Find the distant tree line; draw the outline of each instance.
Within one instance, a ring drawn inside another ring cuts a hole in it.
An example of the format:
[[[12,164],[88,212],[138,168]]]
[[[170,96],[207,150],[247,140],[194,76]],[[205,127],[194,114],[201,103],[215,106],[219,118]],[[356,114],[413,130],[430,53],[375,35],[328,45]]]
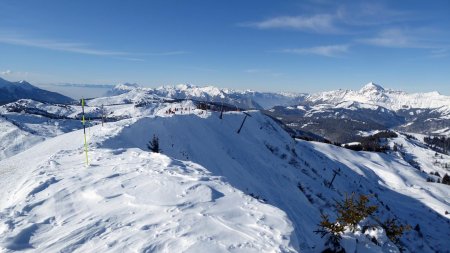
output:
[[[385,130],[369,136],[364,137],[360,137],[358,140],[359,143],[354,145],[347,144],[343,145],[339,142],[333,142],[325,138],[321,138],[321,139],[308,136],[304,136],[294,135],[293,137],[297,139],[301,139],[307,141],[313,141],[325,143],[330,144],[337,146],[342,147],[356,151],[387,152],[390,148],[386,141],[384,144],[383,140],[386,139],[399,137],[395,132],[389,130]],[[413,136],[409,136],[409,138],[414,138]],[[398,147],[394,147],[395,150]]]
[[[433,179],[435,178],[429,177],[427,178],[427,182],[435,182],[444,184],[449,185],[450,185],[450,177],[447,173],[442,177],[442,181],[441,179],[441,175],[437,172],[430,172],[430,174],[436,176],[437,178],[437,180]]]
[[[424,137],[424,141],[431,149],[441,152],[445,154],[448,154],[450,150],[450,138],[446,138],[445,136],[430,136],[428,137]]]
[[[389,130],[383,131],[382,131],[370,136],[363,137],[359,140],[360,144],[354,145],[347,145],[349,144],[344,145],[345,148],[357,151],[362,151],[381,152],[385,152],[390,149],[387,143],[383,143],[383,139],[394,138],[398,137],[398,136],[395,132]]]

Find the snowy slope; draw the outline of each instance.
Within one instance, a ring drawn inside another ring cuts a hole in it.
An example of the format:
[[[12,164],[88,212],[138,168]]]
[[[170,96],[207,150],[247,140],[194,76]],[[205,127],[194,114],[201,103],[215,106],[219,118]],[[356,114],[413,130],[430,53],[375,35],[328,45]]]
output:
[[[34,101],[27,99],[23,99],[15,102],[0,106],[0,160],[19,153],[31,147],[40,142],[58,135],[82,128],[82,126],[79,120],[70,117],[75,117],[77,110],[76,106],[68,105],[56,105]]]
[[[407,138],[404,134],[398,133],[398,137],[389,140],[389,144],[392,148],[395,143],[398,147],[398,152],[393,152],[398,156],[402,158],[407,161],[411,161],[412,160],[416,162],[420,169],[429,174],[438,172],[441,177],[445,175],[446,173],[450,175],[450,156],[440,153],[434,151],[427,147],[423,141],[425,135],[415,134],[411,134],[415,136],[415,139]],[[437,180],[437,177],[429,176],[431,177]]]
[[[0,117],[0,161],[6,158],[14,155],[18,153],[31,147],[39,142],[44,140],[44,138],[32,134],[28,132],[22,130],[2,117]]]
[[[80,131],[71,132],[42,143],[16,156],[0,162],[0,183],[6,190],[0,196],[0,248],[7,252],[17,250],[47,252],[126,252],[132,251],[147,252],[294,252],[289,240],[293,229],[285,214],[277,208],[261,203],[229,185],[219,177],[211,175],[206,169],[195,163],[177,160],[161,154],[153,154],[137,149],[104,149],[98,142],[117,131],[117,126],[104,127],[96,126],[90,144],[90,166],[85,168],[82,144],[77,140],[83,137]],[[18,168],[19,161],[26,161]]]
[[[341,199],[344,194],[354,191],[368,194],[379,193],[380,214],[384,217],[397,217],[401,220],[413,225],[419,224],[427,233],[432,234],[431,238],[417,239],[413,232],[404,242],[414,249],[416,239],[421,243],[424,251],[429,252],[430,248],[441,249],[450,246],[442,239],[450,235],[447,227],[449,222],[444,213],[449,209],[448,199],[449,193],[447,186],[426,183],[426,176],[401,159],[390,156],[363,152],[354,152],[333,146],[303,142],[294,143],[282,129],[272,121],[258,113],[252,113],[253,117],[248,120],[239,136],[236,132],[244,115],[237,113],[228,113],[222,121],[215,115],[203,119],[186,115],[173,117],[143,118],[121,132],[116,138],[106,142],[107,147],[114,149],[121,147],[138,147],[145,150],[147,141],[155,134],[160,137],[162,152],[178,159],[193,161],[200,164],[216,175],[224,176],[234,186],[249,194],[255,195],[280,208],[286,212],[294,224],[301,251],[308,252],[316,252],[323,244],[320,237],[312,232],[320,220],[320,211],[327,210],[331,212],[334,199]],[[332,178],[332,169],[342,168],[343,179],[336,182],[336,189],[328,189],[323,182]],[[300,182],[309,192],[304,193],[298,190]],[[358,248],[370,243],[360,238],[363,242]],[[355,237],[348,237],[349,241],[354,243]],[[434,222],[442,222],[434,227]]]
[[[41,143],[26,151],[0,162],[0,184],[6,189],[0,193],[1,247],[8,249],[41,249],[46,252],[79,250],[81,252],[143,250],[162,252],[186,251],[199,252],[199,248],[209,252],[290,252],[319,252],[324,249],[324,240],[315,232],[322,212],[332,215],[334,202],[353,192],[375,195],[372,200],[380,207],[377,215],[384,219],[394,217],[413,226],[420,224],[422,235],[415,231],[408,232],[401,241],[409,252],[443,252],[450,247],[449,216],[444,213],[449,209],[449,186],[425,182],[428,175],[412,167],[402,158],[394,155],[352,151],[326,144],[293,140],[284,130],[271,119],[256,111],[251,112],[240,134],[236,133],[245,115],[235,112],[225,113],[223,121],[218,118],[218,113],[193,110],[188,113],[166,114],[168,108],[188,106],[189,100],[182,103],[156,104],[147,108],[148,118],[143,113],[133,118],[91,128],[90,148],[91,166],[87,169],[83,167],[82,135],[80,131],[70,132]],[[380,245],[375,245],[366,235],[345,233],[343,240],[347,252],[399,252],[391,242],[378,238]],[[154,134],[159,137],[163,155],[149,154],[146,145]],[[328,183],[337,168],[342,172],[329,189]],[[191,193],[192,180],[198,184]],[[175,213],[166,215],[172,207]],[[264,203],[251,199],[250,195]]]
[[[3,118],[0,122],[0,127],[3,131],[0,135],[0,160],[23,151],[41,141],[55,136],[82,128],[81,120],[82,106],[78,104],[65,105],[39,102],[29,99],[20,99],[20,100],[0,106],[0,114]],[[152,95],[146,96],[146,94],[138,93],[141,96],[133,95],[132,92],[110,97],[105,97],[87,100],[87,104],[84,109],[88,127],[101,123],[102,113],[107,121],[116,121],[122,119],[152,115],[159,107],[167,109],[168,104],[163,103],[165,99]],[[186,101],[182,103],[189,108],[195,107],[191,101]],[[130,96],[137,100],[129,100]]]

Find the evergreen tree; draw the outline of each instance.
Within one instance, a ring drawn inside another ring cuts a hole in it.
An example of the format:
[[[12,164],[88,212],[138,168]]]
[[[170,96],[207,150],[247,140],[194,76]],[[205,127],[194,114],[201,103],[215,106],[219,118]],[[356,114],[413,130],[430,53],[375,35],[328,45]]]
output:
[[[394,143],[393,150],[395,152],[399,151],[398,150],[398,147],[396,143]]]
[[[364,219],[368,218],[376,222],[381,227],[384,229],[386,234],[389,239],[400,247],[399,240],[402,235],[412,228],[408,225],[400,224],[394,217],[383,222],[378,219],[374,214],[378,208],[377,205],[369,205],[369,195],[360,195],[357,198],[354,193],[350,195],[346,195],[345,199],[340,202],[336,202],[336,206],[337,216],[335,221],[330,221],[329,216],[325,214],[322,214],[322,221],[318,224],[319,228],[313,232],[321,234],[323,238],[326,236],[325,246],[329,246],[324,252],[345,252],[340,243],[343,234],[346,229],[349,229],[351,233],[356,233],[359,229],[358,227]],[[374,225],[367,225],[362,228],[363,234],[366,228],[374,227]],[[417,225],[415,229],[420,232],[420,227]]]
[[[336,207],[338,214],[337,222],[345,224],[349,227],[352,232],[355,232],[358,224],[361,221],[365,218],[373,214],[377,209],[377,205],[371,205],[373,206],[368,205],[369,199],[368,195],[360,195],[359,198],[355,198],[354,193],[350,196],[346,196],[345,200],[341,202],[336,202]]]
[[[400,238],[404,233],[412,228],[408,225],[405,225],[399,224],[395,218],[391,218],[393,219],[388,219],[384,222],[381,225],[383,229],[384,229],[387,236],[391,241],[397,244],[398,244]]]
[[[447,174],[446,173],[442,179],[442,183],[445,184],[450,185],[450,176]]]
[[[148,149],[152,152],[156,153],[160,153],[161,149],[159,147],[159,140],[157,136],[155,135],[153,135],[153,137],[151,141],[150,140],[148,144],[147,145]]]
[[[335,222],[330,221],[328,215],[322,214],[322,219],[319,225],[319,229],[313,232],[320,233],[322,237],[327,236],[325,245],[329,247],[327,252],[339,252],[343,250],[340,244],[340,241],[346,228],[349,228],[352,233],[357,232],[357,225],[364,219],[372,215],[377,209],[377,205],[369,205],[369,196],[365,195],[360,195],[358,199],[353,193],[350,196],[346,195],[345,199],[341,202],[336,202],[337,217]]]

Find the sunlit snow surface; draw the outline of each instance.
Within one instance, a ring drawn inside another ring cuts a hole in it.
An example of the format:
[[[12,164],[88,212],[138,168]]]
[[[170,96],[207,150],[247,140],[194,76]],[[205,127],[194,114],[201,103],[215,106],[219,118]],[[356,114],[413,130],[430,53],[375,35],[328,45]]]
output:
[[[322,211],[333,216],[333,204],[351,192],[370,194],[379,208],[378,216],[382,218],[398,218],[400,222],[412,225],[420,224],[422,236],[415,231],[408,232],[402,239],[405,248],[411,252],[445,252],[450,246],[449,215],[444,215],[449,208],[450,191],[447,185],[426,182],[427,174],[412,167],[401,157],[394,153],[388,154],[357,152],[326,144],[294,140],[271,119],[254,110],[238,135],[237,131],[245,115],[237,112],[225,113],[223,120],[218,119],[219,114],[194,109],[194,105],[189,100],[180,104],[155,101],[143,107],[120,103],[128,95],[122,95],[108,112],[117,116],[125,115],[132,118],[91,127],[88,132],[90,166],[85,166],[82,130],[70,131],[58,126],[59,134],[45,135],[47,127],[20,121],[19,127],[35,127],[37,137],[44,136],[46,140],[37,144],[38,140],[0,162],[0,251],[63,252],[299,252],[319,252],[325,248],[323,239],[315,232]],[[375,230],[366,235],[345,233],[342,243],[348,252],[397,252],[397,248],[386,239],[382,230]],[[400,143],[425,166],[430,165],[430,151],[403,137],[392,140]],[[154,134],[160,139],[162,154],[151,154],[146,145]],[[92,112],[106,102],[99,99],[88,102],[87,113]],[[178,115],[165,114],[167,110],[176,107],[193,109]],[[330,187],[326,186],[337,168],[342,171]],[[16,126],[2,120],[2,125],[17,132]],[[80,112],[80,106],[71,106],[70,116]],[[367,235],[376,237],[381,245],[372,243]],[[18,113],[10,113],[7,117],[26,117]],[[432,167],[423,170],[444,172],[439,168]],[[9,143],[12,137],[2,137],[2,143]],[[28,132],[18,132],[24,136]]]

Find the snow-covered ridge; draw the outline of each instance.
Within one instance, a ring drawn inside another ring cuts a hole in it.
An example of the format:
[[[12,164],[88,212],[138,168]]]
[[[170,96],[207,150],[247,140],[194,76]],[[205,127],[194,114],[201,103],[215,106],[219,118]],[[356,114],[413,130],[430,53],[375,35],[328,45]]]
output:
[[[192,99],[196,100],[231,104],[239,107],[246,108],[267,109],[277,105],[295,105],[302,101],[306,95],[301,93],[273,92],[261,92],[250,90],[236,90],[211,86],[198,86],[190,84],[167,85],[156,88],[145,88],[135,85],[120,84],[113,88],[108,94],[111,95],[118,95],[133,91],[136,95],[139,93],[150,95],[155,95],[163,98],[184,99]]]
[[[235,188],[219,176],[214,175],[201,165],[160,154],[153,154],[137,148],[114,149],[111,145],[124,137],[121,130],[130,126],[143,127],[135,124],[135,120],[127,120],[104,126],[95,126],[89,136],[90,166],[85,168],[82,142],[77,141],[83,131],[75,131],[44,142],[16,156],[0,162],[0,180],[3,190],[0,194],[0,251],[35,250],[46,252],[122,252],[130,250],[160,252],[296,252],[290,239],[293,235],[293,226],[284,212],[277,208],[263,203]]]
[[[109,96],[121,95],[122,94],[131,91],[131,90],[140,88],[140,86],[138,84],[134,83],[123,83],[115,86],[110,90],[108,91],[106,95]]]
[[[305,99],[310,103],[319,103],[338,104],[347,101],[353,101],[381,106],[396,111],[401,109],[418,108],[429,108],[450,107],[450,96],[441,95],[437,92],[417,93],[411,93],[411,94],[401,91],[397,91],[389,89],[385,89],[379,85],[371,82],[364,86],[359,91],[347,90],[339,90],[316,93],[309,96]]]
[[[117,95],[132,91],[139,93],[151,94],[166,98],[185,99],[192,99],[215,102],[222,102],[239,106],[244,108],[269,109],[275,106],[292,106],[300,104],[328,104],[335,105],[350,101],[357,102],[362,106],[368,104],[364,107],[373,106],[378,106],[395,111],[413,108],[432,109],[442,107],[450,108],[450,96],[441,95],[437,92],[417,93],[408,93],[384,88],[378,84],[370,82],[358,90],[346,90],[342,89],[311,94],[299,93],[277,92],[260,92],[252,90],[237,90],[214,87],[215,86],[198,86],[190,84],[183,84],[162,86],[157,88],[144,88],[134,84],[120,84],[113,89],[110,94]]]
[[[89,168],[84,168],[83,131],[76,131],[58,136],[10,158],[0,161],[0,184],[5,190],[0,193],[0,225],[0,249],[34,249],[49,252],[80,250],[84,252],[103,251],[119,252],[130,250],[142,251],[201,252],[233,251],[238,252],[320,252],[324,247],[322,238],[313,232],[320,221],[320,212],[332,213],[334,200],[342,199],[345,193],[356,192],[380,195],[374,200],[379,205],[382,218],[395,217],[414,226],[420,223],[423,239],[411,230],[402,241],[411,252],[419,246],[422,253],[448,248],[446,215],[448,190],[445,185],[427,183],[425,175],[398,157],[378,153],[355,152],[330,145],[293,140],[275,121],[253,110],[239,134],[235,133],[245,114],[237,112],[227,112],[220,121],[218,112],[207,112],[196,109],[174,115],[165,113],[169,108],[193,106],[189,100],[176,103],[154,102],[141,108],[131,103],[109,106],[113,113],[130,113],[131,118],[87,129],[91,164]],[[397,249],[388,240],[380,245],[373,244],[366,235],[345,234],[343,239],[347,252],[380,252]],[[149,154],[146,145],[153,135],[158,135],[163,155]],[[341,173],[330,188],[323,184],[333,176],[333,169],[341,168]],[[112,98],[123,98],[139,91],[134,90]],[[345,104],[341,106],[352,108],[358,104]],[[46,106],[28,101],[34,107]],[[88,104],[102,102],[88,99]]]

